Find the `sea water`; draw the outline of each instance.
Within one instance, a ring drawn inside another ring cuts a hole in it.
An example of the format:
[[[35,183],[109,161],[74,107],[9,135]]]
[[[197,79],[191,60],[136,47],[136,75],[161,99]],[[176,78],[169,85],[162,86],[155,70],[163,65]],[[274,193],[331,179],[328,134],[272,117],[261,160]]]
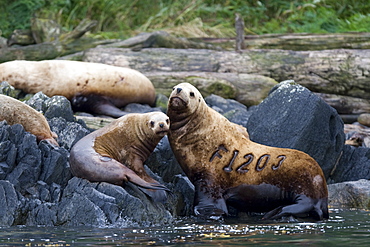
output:
[[[288,223],[272,221],[268,222],[261,221],[259,216],[226,219],[222,221],[203,221],[193,218],[180,218],[173,225],[144,227],[62,227],[35,227],[17,226],[0,228],[0,246],[117,246],[140,245],[166,246],[171,245],[194,246],[200,245],[205,246],[243,246],[247,245],[266,246],[349,246],[355,247],[370,246],[370,211],[354,209],[330,209],[330,219],[320,222],[294,222]]]

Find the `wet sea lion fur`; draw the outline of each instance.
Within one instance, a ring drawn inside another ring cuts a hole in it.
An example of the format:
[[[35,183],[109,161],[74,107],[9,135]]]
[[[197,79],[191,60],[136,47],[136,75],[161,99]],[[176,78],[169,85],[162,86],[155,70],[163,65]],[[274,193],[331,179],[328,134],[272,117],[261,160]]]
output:
[[[316,220],[328,219],[328,194],[326,181],[321,168],[315,160],[307,154],[297,150],[267,146],[252,142],[240,129],[237,125],[230,122],[223,116],[207,106],[202,96],[196,88],[188,83],[182,83],[174,87],[169,99],[167,115],[170,117],[171,125],[168,136],[171,147],[178,161],[186,174],[195,186],[194,211],[196,215],[208,218],[217,217],[228,214],[228,205],[245,212],[265,212],[263,219],[278,219],[284,217],[310,218]]]

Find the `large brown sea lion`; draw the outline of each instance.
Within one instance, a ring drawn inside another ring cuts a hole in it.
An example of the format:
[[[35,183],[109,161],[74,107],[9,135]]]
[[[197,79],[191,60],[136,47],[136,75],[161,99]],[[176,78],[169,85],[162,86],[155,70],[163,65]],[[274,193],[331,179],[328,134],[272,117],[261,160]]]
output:
[[[46,119],[42,114],[31,107],[20,101],[11,97],[4,95],[0,94],[0,121],[6,120],[7,124],[12,125],[17,124],[21,124],[26,131],[31,133],[35,135],[38,141],[44,140],[55,146],[59,146],[57,142],[54,138],[58,138],[56,134],[50,130],[50,127]]]
[[[60,60],[30,61],[17,60],[0,64],[0,81],[6,81],[15,88],[21,89],[27,93],[36,93],[41,91],[48,96],[61,95],[71,100],[74,110],[79,111],[87,111],[92,113],[109,115],[115,117],[120,117],[126,113],[117,108],[124,106],[129,103],[140,103],[153,105],[155,101],[155,90],[150,80],[141,73],[132,69],[96,63]]]
[[[72,174],[78,177],[85,178],[93,182],[108,182],[117,185],[122,185],[126,182],[131,182],[141,187],[141,190],[156,201],[165,201],[167,197],[166,187],[160,184],[145,172],[143,164],[158,143],[167,133],[169,129],[169,119],[167,115],[161,112],[153,112],[141,114],[128,114],[115,120],[108,125],[91,133],[84,137],[75,144],[71,150],[70,155],[70,163]]]
[[[315,160],[305,153],[296,150],[271,147],[254,143],[245,136],[236,125],[230,122],[223,116],[207,106],[202,96],[196,88],[186,82],[175,86],[170,96],[167,115],[169,116],[171,123],[170,131],[168,135],[171,147],[178,161],[189,178],[195,186],[195,195],[194,210],[196,215],[207,217],[217,217],[228,213],[227,205],[231,205],[241,211],[254,212],[268,212],[262,217],[266,219],[277,219],[285,216],[302,217],[309,217],[316,220],[328,218],[328,193],[325,178],[321,169]]]

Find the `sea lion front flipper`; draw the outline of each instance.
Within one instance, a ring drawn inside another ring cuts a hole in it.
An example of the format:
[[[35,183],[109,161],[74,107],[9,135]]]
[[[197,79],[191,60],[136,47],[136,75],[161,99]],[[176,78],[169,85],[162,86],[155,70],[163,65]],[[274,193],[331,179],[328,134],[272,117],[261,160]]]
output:
[[[317,202],[315,206],[314,200],[306,196],[301,194],[302,195],[297,195],[295,204],[293,204],[285,206],[281,206],[270,211],[263,216],[263,219],[278,219],[287,216],[302,217],[306,218],[307,217],[311,217],[316,220],[322,220],[323,218],[323,213],[319,207],[317,207]]]
[[[195,188],[194,211],[195,215],[202,218],[213,219],[220,219],[223,215],[227,215],[228,214],[228,210],[224,198],[223,198],[221,193],[219,193],[219,197],[216,198],[214,193],[210,195],[210,191],[205,190],[205,187],[200,185],[201,181],[199,182],[195,182],[194,184]],[[203,181],[203,183],[205,182],[207,181]]]
[[[72,98],[71,101],[72,107],[73,105],[73,110],[76,111],[91,112],[96,114],[105,115],[118,118],[127,114],[127,112],[123,111],[116,107],[113,103],[103,96],[90,94],[92,95],[77,95]]]

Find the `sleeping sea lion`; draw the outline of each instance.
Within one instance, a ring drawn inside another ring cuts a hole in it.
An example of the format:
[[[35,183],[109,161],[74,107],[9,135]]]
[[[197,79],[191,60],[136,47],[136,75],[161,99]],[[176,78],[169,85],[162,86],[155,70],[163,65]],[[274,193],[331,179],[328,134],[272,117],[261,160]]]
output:
[[[176,158],[195,187],[195,194],[194,211],[196,215],[211,218],[217,218],[228,213],[227,204],[241,211],[252,212],[267,212],[262,219],[276,219],[287,216],[299,217],[309,217],[316,220],[321,220],[328,217],[328,196],[327,185],[322,170],[315,160],[305,153],[297,150],[271,147],[255,143],[248,139],[240,130],[237,125],[230,122],[223,116],[207,106],[202,96],[195,87],[187,83],[182,83],[174,87],[169,100],[167,114],[172,122],[168,135],[169,141]]]
[[[146,173],[143,164],[159,142],[167,133],[169,129],[169,119],[167,115],[161,112],[151,112],[142,114],[128,114],[115,120],[108,125],[91,133],[84,137],[75,144],[71,150],[70,155],[70,164],[73,175],[87,179],[93,182],[108,182],[117,185],[122,185],[126,182],[130,182],[138,185],[141,190],[156,201],[165,201],[167,197],[166,187],[160,184]]]
[[[48,96],[60,95],[64,96],[70,100],[75,111],[84,111],[116,117],[122,116],[127,113],[118,109],[130,103],[140,103],[153,105],[155,101],[155,90],[150,80],[141,73],[132,69],[96,63],[61,60],[27,61],[17,60],[0,64],[0,81],[6,81],[15,88],[20,89],[28,93],[36,93],[41,91]]]
[[[21,124],[26,131],[36,136],[38,141],[45,140],[50,144],[54,146],[59,146],[57,142],[54,138],[58,138],[56,134],[50,130],[50,127],[44,115],[34,109],[26,104],[18,100],[8,96],[0,94],[0,121],[6,120],[7,124],[12,125],[17,124]]]

